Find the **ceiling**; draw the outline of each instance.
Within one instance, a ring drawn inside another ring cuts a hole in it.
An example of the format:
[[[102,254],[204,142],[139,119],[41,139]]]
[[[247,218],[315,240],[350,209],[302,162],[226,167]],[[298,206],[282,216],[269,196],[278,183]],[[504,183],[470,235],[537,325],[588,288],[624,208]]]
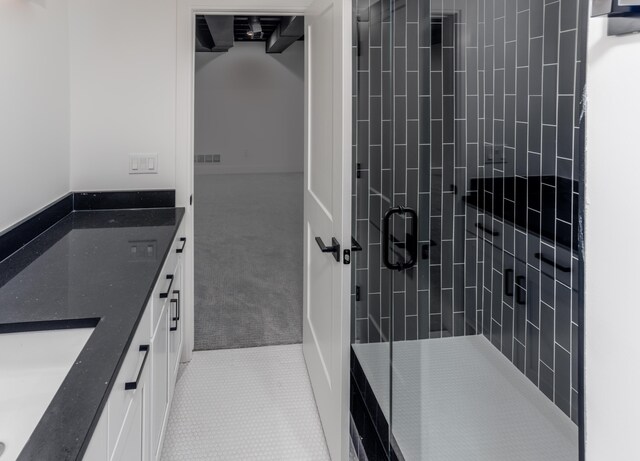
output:
[[[196,52],[225,52],[232,47],[234,42],[264,42],[266,53],[280,53],[294,42],[303,39],[303,26],[304,20],[302,16],[232,16],[210,15],[196,15]],[[251,34],[251,23],[259,24],[263,34]]]

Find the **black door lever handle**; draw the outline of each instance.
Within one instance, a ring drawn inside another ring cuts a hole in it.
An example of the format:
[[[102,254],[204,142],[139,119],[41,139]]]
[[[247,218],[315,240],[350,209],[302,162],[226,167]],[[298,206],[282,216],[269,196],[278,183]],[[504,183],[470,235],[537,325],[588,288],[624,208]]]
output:
[[[351,238],[351,251],[353,252],[362,251],[362,247],[352,236]]]
[[[332,246],[326,246],[320,237],[316,237],[315,239],[320,249],[324,253],[332,253],[335,260],[338,262],[340,261],[340,245],[336,238],[332,236]]]

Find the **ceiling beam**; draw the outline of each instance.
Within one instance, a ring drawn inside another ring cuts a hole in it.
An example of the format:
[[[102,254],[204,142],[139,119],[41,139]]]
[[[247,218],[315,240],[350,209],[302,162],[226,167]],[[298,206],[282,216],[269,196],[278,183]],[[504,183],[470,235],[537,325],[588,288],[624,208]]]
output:
[[[213,47],[211,47],[211,51],[216,52],[226,52],[233,46],[234,38],[234,16],[220,16],[206,15],[204,16],[213,41]]]
[[[210,32],[206,29],[196,26],[195,30],[196,32],[196,52],[206,52],[210,51],[214,44]]]
[[[281,53],[285,50],[292,44],[304,35],[304,16],[285,16],[266,42],[266,53]]]

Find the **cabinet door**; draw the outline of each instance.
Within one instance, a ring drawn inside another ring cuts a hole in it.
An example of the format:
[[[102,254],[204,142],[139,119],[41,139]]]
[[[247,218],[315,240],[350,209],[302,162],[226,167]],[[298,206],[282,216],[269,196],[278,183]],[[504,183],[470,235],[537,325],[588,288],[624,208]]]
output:
[[[88,461],[108,461],[108,443],[107,420],[106,415],[103,414],[98,423],[95,429],[88,447],[83,457],[83,460]]]
[[[143,373],[134,392],[133,399],[127,413],[120,436],[116,444],[112,461],[142,461],[148,459],[149,446],[146,435],[148,432],[148,421],[145,417],[148,403],[149,379],[148,368]]]
[[[108,413],[109,455],[111,459],[115,450],[115,445],[121,436],[127,415],[130,410],[135,393],[137,389],[129,389],[127,383],[135,382],[139,373],[144,373],[150,365],[150,334],[150,321],[151,307],[147,306],[131,344],[119,373],[109,396],[108,405]],[[142,350],[140,346],[147,346],[147,351]]]
[[[168,404],[168,311],[169,303],[167,303],[161,313],[159,324],[152,340],[152,385],[151,394],[152,398],[151,403],[151,459],[158,459],[160,455],[163,428]]]

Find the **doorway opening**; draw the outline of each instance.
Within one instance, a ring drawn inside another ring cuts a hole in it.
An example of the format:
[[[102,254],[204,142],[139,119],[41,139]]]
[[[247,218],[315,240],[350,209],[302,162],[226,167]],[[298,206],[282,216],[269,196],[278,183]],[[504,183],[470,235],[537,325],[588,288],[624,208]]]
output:
[[[222,459],[330,459],[302,350],[303,310],[303,204],[305,65],[304,16],[195,14],[193,24],[193,158],[194,302],[194,352],[191,362],[184,366],[176,385],[174,402],[168,424],[162,460],[217,458]],[[256,441],[270,440],[270,444],[246,442],[247,432]],[[200,430],[192,431],[194,421]]]
[[[348,452],[348,352],[349,314],[348,310],[350,278],[351,148],[351,4],[329,0],[251,0],[236,8],[226,0],[207,0],[196,2],[189,0],[178,5],[177,10],[176,189],[179,202],[186,206],[187,233],[194,248],[194,259],[200,252],[194,222],[198,217],[197,161],[210,169],[225,164],[226,153],[197,152],[195,137],[198,123],[196,119],[196,46],[207,46],[197,35],[197,26],[208,19],[245,15],[252,34],[266,31],[261,17],[276,16],[285,19],[291,16],[304,16],[304,46],[302,132],[303,186],[301,192],[303,204],[302,285],[303,297],[299,312],[302,322],[302,343],[230,349],[202,350],[195,344],[194,325],[198,323],[197,303],[193,299],[199,283],[194,260],[187,267],[187,275],[195,286],[189,297],[185,314],[188,326],[186,340],[191,359],[177,383],[174,410],[177,416],[169,421],[167,438],[187,448],[193,437],[180,437],[180,433],[191,432],[184,425],[199,415],[200,434],[209,434],[202,450],[207,451],[218,440],[216,427],[227,433],[246,433],[247,421],[260,422],[265,439],[275,442],[273,456],[260,452],[258,458],[285,459],[293,453],[297,459],[322,459],[291,447],[289,441],[301,446],[302,451],[317,448],[337,459],[344,459]],[[296,348],[296,357],[265,356],[253,361],[264,366],[254,367],[250,356],[251,352]],[[283,265],[279,252],[273,252],[269,276]],[[225,43],[211,34],[209,45],[210,53],[222,52],[215,47]],[[262,231],[257,237],[264,248],[272,244]],[[267,411],[282,393],[290,396],[275,405],[273,414]],[[235,138],[245,140],[249,129],[235,130]],[[233,391],[229,394],[213,389],[213,382]],[[231,371],[242,369],[242,379],[233,381]],[[232,404],[224,422],[219,409]],[[216,411],[203,411],[203,407],[217,401]],[[230,56],[228,52],[209,63],[215,64]],[[249,383],[258,383],[259,392],[249,391]],[[233,78],[253,73],[250,66]],[[256,264],[249,258],[240,272]],[[306,394],[292,387],[297,383],[308,390]],[[260,128],[275,117],[260,119]],[[193,398],[195,389],[203,390],[201,397]],[[285,364],[286,375],[278,371],[278,365]],[[245,43],[234,38],[234,49]],[[254,406],[248,404],[259,397],[263,400]],[[229,402],[224,395],[233,395],[235,402]],[[180,411],[189,416],[183,421],[179,416]],[[262,57],[268,44],[262,41]],[[300,414],[290,411],[291,405],[299,410]],[[235,107],[227,104],[227,114]],[[286,417],[287,421],[277,422],[279,417]],[[255,100],[248,111],[255,110]],[[237,423],[237,432],[230,428]],[[225,132],[223,137],[234,138]]]
[[[195,351],[302,343],[302,276],[304,125],[304,18],[300,16],[229,16],[197,15],[196,22],[195,83],[194,88],[194,230],[195,254]]]

